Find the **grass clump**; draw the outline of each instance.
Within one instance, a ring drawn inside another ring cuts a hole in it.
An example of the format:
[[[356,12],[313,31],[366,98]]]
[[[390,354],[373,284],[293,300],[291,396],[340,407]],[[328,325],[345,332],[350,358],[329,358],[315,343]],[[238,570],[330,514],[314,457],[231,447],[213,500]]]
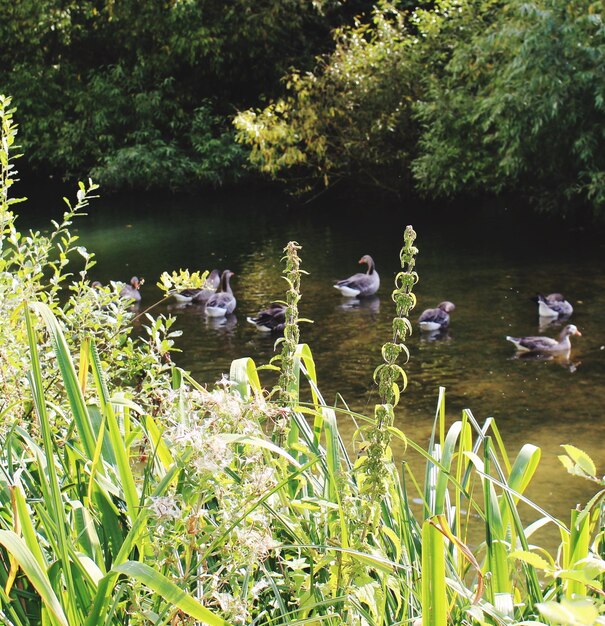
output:
[[[352,417],[325,404],[320,391],[310,347],[299,343],[300,248],[292,242],[286,249],[288,325],[282,348],[280,378],[275,393],[264,390],[256,363],[245,357],[234,362],[228,377],[208,389],[166,359],[170,349],[171,320],[148,317],[148,341],[136,342],[128,335],[129,314],[110,287],[98,293],[87,285],[93,255],[77,249],[65,223],[54,240],[33,232],[27,236],[41,263],[30,275],[8,192],[12,178],[7,138],[4,150],[0,289],[7,295],[9,283],[19,287],[0,309],[3,338],[0,456],[0,621],[11,626],[160,624],[324,624],[328,625],[602,623],[604,485],[589,457],[571,446],[565,447],[564,464],[569,471],[595,481],[599,489],[584,509],[573,513],[569,527],[528,502],[523,494],[539,462],[540,450],[528,444],[511,460],[493,419],[479,425],[469,410],[448,427],[445,418],[445,392],[440,389],[433,431],[428,447],[407,440],[394,419],[407,380],[402,365],[414,302],[416,236],[411,226],[404,232],[402,270],[395,281],[393,335],[384,345],[375,376],[381,400],[371,417],[358,415],[357,457],[340,437],[337,420]],[[426,459],[425,477],[414,476],[406,465],[398,468],[390,446],[395,437]],[[536,526],[553,523],[561,530],[561,551],[555,555],[529,542]],[[75,253],[85,260],[85,269],[69,283],[70,258]],[[518,509],[520,501],[533,507],[538,519],[525,527]],[[9,100],[3,99],[4,132],[15,141]],[[90,184],[77,194],[80,209],[95,187]],[[65,284],[74,291],[64,305],[58,295]],[[91,321],[86,325],[70,321],[73,310]]]

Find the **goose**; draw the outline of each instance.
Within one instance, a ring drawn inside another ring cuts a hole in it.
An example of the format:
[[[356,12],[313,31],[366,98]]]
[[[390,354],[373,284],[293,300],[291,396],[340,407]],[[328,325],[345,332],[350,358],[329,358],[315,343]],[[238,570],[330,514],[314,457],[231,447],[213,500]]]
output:
[[[144,284],[144,279],[140,279],[134,275],[130,280],[130,284],[126,285],[121,289],[119,295],[123,298],[133,299],[136,303],[141,301],[141,295],[139,289]]]
[[[552,293],[546,296],[539,294],[533,299],[538,303],[538,308],[539,316],[546,317],[569,317],[573,312],[573,306],[566,300],[562,294],[558,293]]]
[[[216,292],[219,287],[221,280],[221,275],[218,269],[214,269],[207,278],[205,287],[192,296],[192,302],[199,303],[204,303]]]
[[[450,319],[449,313],[455,310],[455,305],[449,301],[443,301],[435,308],[427,309],[419,316],[419,324],[422,331],[434,331],[444,329],[449,325]]]
[[[185,289],[174,294],[175,299],[179,302],[184,303],[193,302],[202,303],[209,299],[212,294],[214,294],[220,283],[220,272],[215,269],[209,275],[206,280],[205,286],[201,288],[191,289]]]
[[[513,343],[519,352],[530,352],[534,353],[551,352],[564,352],[569,351],[571,347],[570,336],[575,335],[581,336],[581,333],[575,325],[571,324],[566,326],[561,332],[558,340],[543,336],[516,337],[506,336],[507,340]]]
[[[361,264],[367,264],[368,268],[366,273],[357,273],[345,279],[338,281],[334,286],[344,297],[370,296],[376,293],[380,284],[380,279],[372,257],[368,255],[363,255],[358,263]]]
[[[207,301],[205,312],[208,317],[222,317],[233,312],[236,307],[236,301],[229,283],[230,278],[235,273],[229,270],[224,270],[222,274],[219,289],[216,293],[212,294]]]
[[[277,303],[275,302],[270,304],[268,308],[260,312],[254,317],[248,317],[246,318],[248,322],[256,326],[257,330],[264,332],[273,332],[277,333],[282,332],[285,326],[285,321],[286,305],[282,303]]]

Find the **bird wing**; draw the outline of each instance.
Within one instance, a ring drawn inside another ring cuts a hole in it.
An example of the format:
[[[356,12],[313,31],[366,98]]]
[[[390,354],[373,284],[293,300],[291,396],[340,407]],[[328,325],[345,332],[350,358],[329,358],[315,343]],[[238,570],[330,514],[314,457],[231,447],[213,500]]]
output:
[[[207,307],[217,307],[226,308],[229,304],[233,297],[232,295],[224,292],[214,293],[207,302]]]
[[[551,348],[559,344],[557,341],[549,337],[537,336],[527,337],[519,338],[518,341],[519,345],[529,350],[533,350],[535,351],[553,349]]]
[[[442,310],[442,309],[437,308],[425,310],[419,317],[419,322],[432,322],[437,323],[443,325],[449,323],[449,314]]]
[[[364,273],[357,273],[347,278],[336,282],[336,286],[343,286],[348,287],[357,288],[361,285],[363,285],[365,281],[368,277],[368,275]]]

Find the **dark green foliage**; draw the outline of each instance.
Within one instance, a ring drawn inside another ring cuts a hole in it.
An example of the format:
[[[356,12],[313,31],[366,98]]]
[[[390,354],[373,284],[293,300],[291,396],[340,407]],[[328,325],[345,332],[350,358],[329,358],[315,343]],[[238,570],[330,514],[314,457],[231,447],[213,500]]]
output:
[[[605,36],[601,4],[585,0],[443,0],[423,3],[356,0],[340,3],[335,0],[232,0],[163,0],[157,3],[128,0],[0,0],[1,24],[0,83],[13,97],[23,123],[21,140],[32,164],[69,176],[92,173],[107,188],[182,188],[234,182],[249,174],[245,164],[249,152],[251,164],[274,177],[285,177],[302,191],[344,180],[400,192],[419,191],[431,198],[470,194],[521,193],[542,208],[562,212],[581,204],[600,214],[605,201]],[[235,143],[230,119],[240,109],[236,124],[239,145]]]
[[[417,105],[423,130],[420,142],[421,157],[414,163],[414,171],[422,188],[430,195],[451,195],[463,192],[521,191],[538,201],[540,207],[564,211],[576,201],[589,202],[596,213],[601,212],[605,198],[605,75],[602,70],[605,63],[605,31],[598,7],[585,0],[540,0],[533,2],[511,2],[490,16],[491,24],[475,16],[475,26],[466,42],[458,44],[443,73],[430,76],[425,99]],[[456,23],[455,19],[444,31],[446,35]]]
[[[335,51],[312,73],[291,72],[287,96],[261,111],[246,111],[237,117],[238,139],[252,147],[252,163],[273,176],[288,175],[307,190],[311,181],[332,184],[342,179],[366,182],[398,192],[421,191],[431,198],[464,194],[522,193],[542,207],[563,212],[575,204],[588,204],[598,214],[605,199],[605,72],[605,31],[602,20],[602,6],[587,0],[543,0],[502,2],[495,0],[447,0],[411,12],[379,2],[372,19],[337,32]]]
[[[106,188],[114,189],[135,188],[185,189],[193,185],[218,185],[235,182],[244,175],[246,162],[244,150],[234,142],[233,132],[218,115],[213,113],[209,102],[205,102],[188,117],[184,116],[181,111],[174,110],[174,119],[162,133],[162,120],[157,118],[155,111],[163,105],[159,101],[155,109],[153,102],[142,97],[134,100],[140,127],[116,136],[109,133],[105,135],[113,145],[95,155],[98,164],[92,171],[92,175]],[[164,109],[175,109],[168,100]]]
[[[291,65],[309,66],[315,54],[330,45],[329,29],[347,17],[347,11],[331,0],[312,3],[301,0],[279,2],[239,0],[227,3],[218,0],[141,2],[130,0],[0,0],[0,37],[3,43],[0,53],[0,82],[4,91],[12,95],[22,121],[21,141],[32,164],[70,177],[86,175],[94,168],[95,175],[103,184],[116,187],[157,188],[181,188],[203,184],[228,183],[244,175],[245,150],[234,142],[229,118],[238,107],[247,106],[276,91],[281,77]],[[350,4],[357,7],[365,3],[358,0]]]

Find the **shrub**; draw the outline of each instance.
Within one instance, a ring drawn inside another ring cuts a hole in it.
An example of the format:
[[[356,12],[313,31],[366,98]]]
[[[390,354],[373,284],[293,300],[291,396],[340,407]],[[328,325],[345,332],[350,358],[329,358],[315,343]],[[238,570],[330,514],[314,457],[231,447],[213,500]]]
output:
[[[310,347],[298,343],[298,304],[302,271],[296,243],[286,246],[287,309],[278,388],[269,394],[261,387],[259,369],[249,357],[233,362],[229,377],[208,390],[169,362],[171,320],[149,318],[149,340],[137,343],[128,336],[124,317],[121,346],[107,331],[123,306],[111,290],[92,291],[85,282],[93,257],[80,249],[85,262],[66,305],[58,299],[76,245],[65,224],[56,226],[57,236],[27,235],[30,257],[16,227],[9,192],[14,174],[8,151],[16,139],[9,99],[3,99],[1,285],[7,295],[9,283],[18,287],[10,305],[0,309],[5,359],[0,364],[5,393],[1,413],[7,425],[0,436],[0,594],[2,622],[12,626],[126,624],[302,624],[317,622],[334,625],[452,624],[603,623],[603,506],[605,491],[590,458],[570,445],[565,447],[567,470],[600,484],[601,489],[582,511],[574,511],[569,529],[522,496],[538,464],[540,451],[528,443],[511,462],[493,419],[480,426],[468,410],[446,430],[444,389],[440,390],[433,432],[427,449],[407,439],[393,419],[407,381],[400,359],[407,355],[405,340],[412,328],[408,316],[414,304],[416,233],[407,227],[393,297],[395,308],[392,331],[375,374],[381,400],[371,417],[334,410],[321,397]],[[403,466],[400,473],[390,445],[395,437],[427,459],[424,482]],[[549,522],[561,529],[562,549],[556,557],[528,542],[534,529]],[[352,446],[340,439],[337,421],[353,417],[360,426]],[[204,277],[181,272],[161,276],[165,290]],[[525,528],[517,506],[521,500],[541,516]],[[91,183],[78,191],[78,206],[83,207],[95,188]]]

